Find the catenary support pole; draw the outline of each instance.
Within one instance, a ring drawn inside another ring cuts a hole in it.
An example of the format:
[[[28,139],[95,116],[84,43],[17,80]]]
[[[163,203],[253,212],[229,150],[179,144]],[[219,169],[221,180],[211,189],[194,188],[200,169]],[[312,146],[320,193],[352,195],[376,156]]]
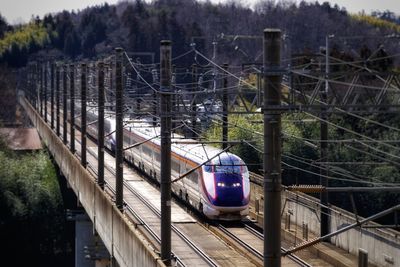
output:
[[[57,136],[60,136],[60,66],[58,65],[55,66],[56,72],[56,132]]]
[[[321,112],[320,116],[322,120],[321,119],[320,126],[320,162],[327,162],[327,152],[328,144],[326,140],[328,139],[328,128],[326,108],[324,108],[324,104],[327,100],[327,96],[329,85],[328,81],[329,69],[329,36],[326,36],[325,66],[325,88],[322,88],[320,94],[321,92],[320,100],[321,98]],[[327,208],[328,204],[328,192],[320,192],[320,199],[321,205],[320,216],[321,220],[320,227],[320,235],[323,236],[327,235],[329,232],[329,217],[328,215],[329,209]],[[328,173],[326,167],[322,167],[320,170],[320,185],[324,187],[328,187],[328,181],[327,177]]]
[[[35,72],[35,65],[36,64],[32,63],[31,70],[31,85],[32,91],[31,89],[32,95],[32,101],[33,106],[35,109],[37,108],[36,101],[37,94],[36,93],[37,82]]]
[[[48,85],[48,80],[47,82],[48,77],[47,73],[48,69],[48,62],[45,62],[43,66],[43,74],[44,86],[43,90],[44,102],[44,120],[47,124],[47,114],[48,116],[47,109],[48,111],[47,107],[48,105],[47,101]]]
[[[87,115],[86,109],[87,103],[87,90],[86,71],[87,73],[86,64],[82,62],[81,67],[81,162],[82,166],[86,167],[87,163],[86,147],[87,139],[86,133]]]
[[[190,108],[191,114],[192,130],[191,128],[190,134],[191,138],[196,139],[196,134],[197,124],[196,126],[197,120],[196,100],[196,94],[194,93],[190,96],[192,96]],[[197,66],[198,65],[194,64],[192,66],[192,91],[194,92],[198,91],[198,77],[197,73],[198,71]]]
[[[156,118],[158,111],[157,112],[158,107],[157,94],[154,90],[153,92],[153,115],[152,113],[153,119],[153,126],[154,128],[157,124],[157,118]],[[155,70],[154,68],[152,71],[152,78],[153,88],[157,88],[156,85],[158,81],[157,72],[156,68]]]
[[[54,99],[55,81],[54,76],[55,68],[53,61],[50,65],[50,92],[51,104],[50,111],[51,125],[51,129],[54,129],[54,103],[55,103]]]
[[[116,52],[115,76],[116,86],[116,206],[123,212],[123,85],[122,64],[123,48],[116,48],[115,52]]]
[[[99,61],[98,66],[98,74],[97,72],[98,78],[98,183],[101,188],[104,189],[104,134],[105,136],[104,129],[104,109],[105,99],[104,92],[105,94],[104,79],[104,63]]]
[[[69,68],[70,74],[70,79],[69,77],[70,83],[70,150],[73,154],[75,151],[75,88],[74,69],[74,64],[70,64],[70,70]]]
[[[34,108],[35,98],[35,92],[34,88],[35,82],[33,68],[33,63],[29,64],[29,93],[30,91],[29,97],[32,105]]]
[[[281,206],[281,115],[279,111],[274,110],[274,106],[279,106],[281,101],[281,91],[280,87],[281,79],[281,74],[279,74],[280,62],[281,30],[275,29],[265,29],[263,42],[264,52],[264,90],[263,105],[264,127],[264,153],[263,157],[264,183],[264,218],[264,266],[273,267],[281,266],[281,220],[280,218]]]
[[[24,90],[25,93],[28,100],[29,101],[31,100],[30,95],[30,90],[31,86],[30,88],[31,83],[30,72],[30,65],[28,62],[27,67],[27,85],[25,89]]]
[[[222,142],[223,140],[222,147],[224,149],[226,149],[228,145],[227,140],[228,142],[228,108],[229,104],[227,86],[228,88],[228,78],[227,71],[223,73],[224,76],[223,83],[223,87],[222,106],[223,110],[222,123]],[[228,64],[225,63],[222,68],[226,71],[228,70]]]
[[[176,94],[177,90],[176,85],[176,64],[172,65],[172,69],[171,86],[171,91],[174,93],[171,100],[171,109],[172,113],[171,117],[172,123],[171,125],[172,129],[175,129],[177,125],[176,123],[177,117],[177,116],[179,113],[178,99]]]
[[[43,118],[43,64],[40,62],[39,64],[38,62],[39,79],[39,100],[40,114]]]
[[[40,93],[39,95],[40,89],[40,79],[38,63],[36,62],[35,61],[34,68],[34,77],[35,99],[35,107],[36,111],[40,112]]]
[[[33,85],[32,87],[34,80],[33,82],[32,68],[32,64],[29,64],[28,67],[28,88],[27,88],[29,91],[29,99],[31,104],[33,105],[33,97],[32,99],[33,93]]]
[[[368,267],[368,252],[365,250],[361,248],[359,248],[358,253],[359,251],[358,256],[358,267]]]
[[[30,94],[30,87],[31,83],[30,74],[30,66],[28,62],[27,67],[27,85],[25,89],[24,87],[25,97],[27,97],[28,100],[31,104],[30,100],[31,100],[30,96],[29,92]]]
[[[34,70],[32,62],[29,66],[29,85],[30,97],[29,95],[31,102],[32,106],[35,107],[35,87],[34,89],[35,83],[35,78],[33,70]]]
[[[66,145],[68,141],[67,138],[67,115],[68,111],[67,102],[67,71],[68,69],[66,64],[64,64],[63,67],[63,143]]]
[[[161,41],[160,54],[160,81],[161,85],[160,90],[160,94],[161,140],[161,258],[169,266],[171,259],[171,94],[170,96],[171,88],[171,42],[167,40]]]

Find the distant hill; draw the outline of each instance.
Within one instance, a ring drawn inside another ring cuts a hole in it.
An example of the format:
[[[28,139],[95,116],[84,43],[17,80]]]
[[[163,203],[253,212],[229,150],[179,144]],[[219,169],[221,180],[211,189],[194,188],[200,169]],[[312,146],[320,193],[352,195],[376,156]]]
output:
[[[0,18],[0,61],[5,62],[14,67],[25,65],[28,57],[39,53],[41,58],[46,56],[76,58],[91,58],[112,52],[114,47],[121,46],[129,52],[153,52],[158,53],[160,39],[172,39],[174,54],[178,55],[190,50],[190,43],[196,43],[196,48],[208,54],[212,53],[212,42],[217,41],[217,61],[230,63],[260,60],[261,41],[253,36],[261,36],[263,29],[269,27],[280,28],[290,42],[286,47],[284,53],[296,53],[306,51],[315,51],[324,45],[326,35],[345,36],[380,36],[400,33],[399,18],[389,11],[374,12],[373,16],[361,15],[349,15],[346,10],[336,5],[302,2],[297,5],[292,2],[260,1],[253,10],[232,2],[217,5],[209,2],[197,2],[193,0],[159,0],[148,3],[141,0],[130,2],[122,2],[116,5],[106,4],[85,9],[76,13],[66,11],[38,18],[28,24],[12,28],[5,23],[4,19]],[[371,48],[377,47],[382,40],[370,39],[361,39],[347,44],[357,51],[365,44]],[[390,54],[391,47],[386,47]]]

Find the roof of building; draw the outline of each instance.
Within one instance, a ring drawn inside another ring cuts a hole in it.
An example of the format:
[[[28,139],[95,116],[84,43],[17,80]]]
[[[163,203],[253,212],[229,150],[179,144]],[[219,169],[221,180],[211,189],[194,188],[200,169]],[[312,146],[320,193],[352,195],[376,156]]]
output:
[[[0,128],[0,136],[5,139],[6,144],[8,145],[10,149],[15,150],[38,150],[43,148],[37,130],[34,128]]]

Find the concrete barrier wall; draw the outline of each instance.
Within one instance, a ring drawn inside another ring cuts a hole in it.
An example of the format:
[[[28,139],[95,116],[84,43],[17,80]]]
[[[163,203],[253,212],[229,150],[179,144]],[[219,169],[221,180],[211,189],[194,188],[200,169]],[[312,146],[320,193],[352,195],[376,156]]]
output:
[[[391,229],[361,228],[358,227],[338,235],[331,239],[331,243],[354,255],[358,255],[359,248],[365,249],[368,253],[369,262],[378,266],[400,266],[400,233]],[[282,219],[285,223],[289,218],[291,223],[301,226],[303,223],[308,225],[308,230],[318,237],[320,232],[320,207],[319,200],[305,194],[286,191],[282,193]],[[330,217],[330,226],[331,232],[335,231],[345,226],[356,223],[354,214],[333,206],[333,210]],[[262,181],[256,179],[252,179],[251,188],[251,204],[254,205],[258,199],[260,211],[263,212],[263,194]],[[359,220],[364,219],[359,216]],[[373,223],[368,224],[379,225]]]
[[[400,266],[400,233],[391,229],[377,228],[359,228],[359,227],[350,230],[331,239],[331,242],[337,246],[346,250],[350,253],[356,255],[358,254],[358,249],[361,248],[365,249],[368,253],[369,261],[380,266]],[[344,210],[334,207],[330,222],[331,231],[335,231],[347,225],[356,223],[355,215]],[[379,225],[375,223],[367,223],[370,225]],[[359,221],[364,218],[359,217]]]
[[[111,255],[113,256],[121,267],[146,266],[165,266],[151,246],[140,232],[136,230],[134,226],[115,206],[108,195],[95,183],[94,178],[86,169],[81,166],[80,161],[76,158],[56,135],[27,101],[21,97],[19,101],[21,105],[26,111],[31,120],[37,129],[41,137],[56,161],[65,177],[92,221],[95,228]]]

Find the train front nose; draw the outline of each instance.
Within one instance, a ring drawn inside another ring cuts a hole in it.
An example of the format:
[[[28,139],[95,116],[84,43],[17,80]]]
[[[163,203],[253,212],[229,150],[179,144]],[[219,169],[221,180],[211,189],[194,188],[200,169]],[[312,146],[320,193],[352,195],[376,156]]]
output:
[[[241,174],[231,174],[219,173],[215,175],[216,197],[213,202],[214,205],[224,207],[243,206],[247,204],[247,200],[245,199],[243,189],[243,182]]]

